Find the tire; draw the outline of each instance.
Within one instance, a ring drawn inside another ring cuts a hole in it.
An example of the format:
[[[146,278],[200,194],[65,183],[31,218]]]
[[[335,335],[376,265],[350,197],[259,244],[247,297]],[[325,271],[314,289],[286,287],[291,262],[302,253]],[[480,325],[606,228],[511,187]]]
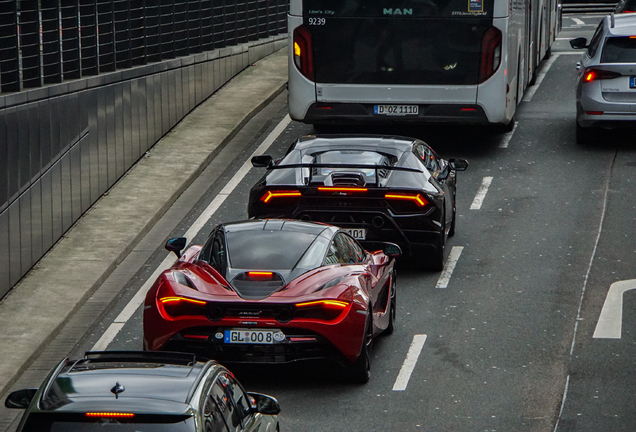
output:
[[[371,317],[369,317],[365,333],[365,336],[361,353],[357,360],[346,368],[347,377],[350,382],[358,384],[364,384],[369,381],[371,374],[371,361],[372,339],[372,330]],[[370,308],[368,313],[371,313]]]
[[[544,58],[544,60],[548,60],[551,56],[551,45],[546,51]]]
[[[437,272],[443,270],[444,266],[444,260],[445,238],[446,236],[445,227],[442,227],[441,233],[441,237],[434,252],[428,255],[427,260],[424,267],[428,270]],[[445,214],[442,221],[445,222]]]
[[[390,306],[391,304],[390,312],[390,316],[389,323],[387,327],[382,334],[386,335],[390,335],[394,333],[395,329],[396,314],[397,300],[396,285],[395,270],[391,275],[391,293]]]

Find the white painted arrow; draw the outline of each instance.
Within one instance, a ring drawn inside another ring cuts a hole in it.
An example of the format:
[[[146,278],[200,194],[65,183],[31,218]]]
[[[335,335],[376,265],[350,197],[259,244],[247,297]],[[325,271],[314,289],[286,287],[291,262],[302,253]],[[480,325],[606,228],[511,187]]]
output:
[[[602,338],[621,339],[622,323],[623,295],[625,291],[636,289],[636,279],[615,282],[610,287],[608,292],[594,333],[592,338]]]

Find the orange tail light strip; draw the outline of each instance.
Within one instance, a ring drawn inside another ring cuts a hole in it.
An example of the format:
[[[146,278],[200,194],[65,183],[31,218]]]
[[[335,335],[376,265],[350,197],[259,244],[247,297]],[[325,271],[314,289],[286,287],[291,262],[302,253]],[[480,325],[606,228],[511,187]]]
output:
[[[300,197],[301,193],[298,191],[268,191],[261,197],[261,201],[265,203],[269,203],[273,198],[288,197]]]
[[[347,307],[349,304],[348,302],[335,300],[317,300],[319,301],[314,301],[299,303],[296,304],[296,307],[302,308],[303,307],[320,306],[324,306],[343,309]]]
[[[388,199],[394,199],[409,200],[414,201],[417,205],[421,207],[425,206],[428,202],[421,194],[412,195],[406,194],[385,194],[385,198]]]
[[[164,297],[159,299],[159,300],[162,304],[175,303],[182,302],[180,301],[201,305],[205,305],[207,301],[204,301],[193,299],[183,297],[179,297],[175,296],[176,297]]]
[[[318,187],[319,192],[320,191],[335,192],[367,192],[368,190],[367,188],[363,188],[343,187]]]
[[[105,412],[87,412],[86,415],[87,417],[118,418],[126,417],[124,418],[130,418],[135,416],[135,414],[131,413],[125,413]]]

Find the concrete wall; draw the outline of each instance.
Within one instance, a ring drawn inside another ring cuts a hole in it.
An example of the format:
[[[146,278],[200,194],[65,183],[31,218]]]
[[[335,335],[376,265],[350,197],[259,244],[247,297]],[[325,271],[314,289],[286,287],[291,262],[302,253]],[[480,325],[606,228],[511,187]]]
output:
[[[151,147],[197,105],[246,67],[287,44],[287,35],[283,34],[240,45],[171,60],[22,92],[0,96],[0,297],[4,296],[78,219],[98,199]]]

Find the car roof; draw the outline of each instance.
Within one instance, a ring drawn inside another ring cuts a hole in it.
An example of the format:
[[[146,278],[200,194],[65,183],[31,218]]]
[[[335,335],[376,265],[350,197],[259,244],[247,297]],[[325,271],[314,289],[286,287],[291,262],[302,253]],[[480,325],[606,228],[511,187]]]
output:
[[[117,355],[121,352],[105,352],[103,353],[87,353],[84,359],[76,360],[64,360],[58,367],[43,391],[39,404],[39,409],[49,411],[71,411],[76,412],[88,409],[113,409],[118,403],[127,409],[134,409],[138,412],[177,413],[184,413],[189,408],[189,399],[204,373],[211,367],[222,367],[215,362],[197,362],[192,354],[146,352],[133,356],[129,353]]]
[[[606,26],[608,34],[612,36],[632,36],[636,35],[636,14],[625,13],[627,14],[618,14],[614,15],[614,24],[612,27],[612,15],[605,16],[605,20],[608,21]]]

